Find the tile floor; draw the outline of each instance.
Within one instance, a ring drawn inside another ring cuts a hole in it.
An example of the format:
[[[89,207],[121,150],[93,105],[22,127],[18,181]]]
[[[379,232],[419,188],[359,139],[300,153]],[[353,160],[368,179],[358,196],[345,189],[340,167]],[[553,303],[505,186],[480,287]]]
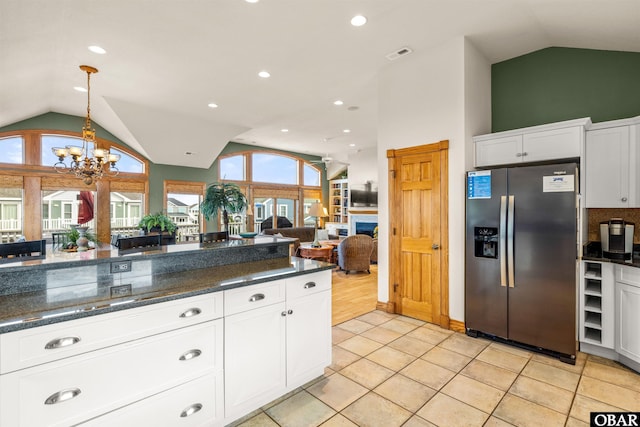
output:
[[[589,426],[589,411],[640,411],[640,375],[612,361],[580,353],[575,367],[552,358],[483,339],[476,339],[413,319],[378,311],[374,311],[333,327],[333,363],[324,376],[302,387],[233,424],[240,427],[378,426],[382,427],[455,426]]]

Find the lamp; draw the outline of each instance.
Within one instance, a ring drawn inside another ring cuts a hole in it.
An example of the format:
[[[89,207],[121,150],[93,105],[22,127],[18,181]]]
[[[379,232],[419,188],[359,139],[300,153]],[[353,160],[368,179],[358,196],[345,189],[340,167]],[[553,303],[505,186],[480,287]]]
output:
[[[120,158],[120,154],[112,154],[107,150],[96,147],[95,130],[91,128],[90,105],[90,77],[92,73],[98,73],[97,69],[93,67],[81,64],[80,69],[87,73],[87,115],[85,120],[85,124],[82,129],[82,147],[75,146],[57,147],[52,148],[53,153],[58,157],[58,162],[54,164],[55,170],[60,173],[68,172],[83,180],[86,185],[92,184],[94,180],[102,178],[106,172],[113,176],[117,175],[119,171],[115,165]],[[64,162],[65,157],[70,155],[72,160],[69,168]],[[93,143],[93,157],[89,157],[89,146]],[[109,163],[109,168],[105,169],[105,163]]]
[[[308,214],[315,218],[314,240],[311,245],[312,247],[317,248],[321,246],[318,240],[318,219],[324,215],[324,209],[322,203],[317,201],[310,205],[310,208]]]

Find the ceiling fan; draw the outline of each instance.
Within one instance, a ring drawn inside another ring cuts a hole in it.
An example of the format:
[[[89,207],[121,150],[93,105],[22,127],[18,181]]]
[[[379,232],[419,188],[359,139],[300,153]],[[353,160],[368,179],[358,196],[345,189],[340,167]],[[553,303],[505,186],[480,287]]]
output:
[[[317,160],[311,161],[311,163],[316,164],[324,164],[325,168],[331,164],[334,163],[343,164],[341,165],[349,166],[349,163],[337,160],[332,157],[328,155],[326,155],[321,158],[321,160]]]

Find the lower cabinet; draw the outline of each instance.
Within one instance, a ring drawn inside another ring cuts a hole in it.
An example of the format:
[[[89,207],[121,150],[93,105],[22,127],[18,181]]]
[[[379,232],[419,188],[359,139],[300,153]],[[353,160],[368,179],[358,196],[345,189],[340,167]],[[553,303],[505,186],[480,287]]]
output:
[[[169,332],[36,366],[0,376],[0,426],[46,426],[50,427],[74,425],[128,405],[206,375],[212,371],[222,370],[222,319]],[[132,406],[129,411],[145,415],[144,408]],[[137,424],[125,423],[125,427]]]
[[[222,370],[208,374],[197,379],[148,398],[142,401],[91,420],[80,425],[88,427],[159,426],[209,427],[220,424],[215,423],[223,419],[223,391]]]
[[[640,368],[640,269],[633,267],[618,266],[619,272],[616,279],[615,304],[616,302],[616,331],[615,348],[617,353],[623,357],[621,361],[626,364],[637,370]]]
[[[225,421],[230,422],[323,374],[324,368],[331,364],[331,281],[330,270],[284,280],[285,299],[274,298],[271,304],[225,317]],[[261,285],[256,285],[251,288],[254,295],[261,295]],[[225,293],[225,308],[235,309],[226,305],[227,297]],[[268,295],[261,301],[267,304]],[[228,292],[234,296],[234,290]]]
[[[321,375],[331,362],[331,271],[318,272],[103,315],[8,333],[0,337],[0,426],[23,427],[64,427],[74,425],[134,427],[141,426],[223,426]]]

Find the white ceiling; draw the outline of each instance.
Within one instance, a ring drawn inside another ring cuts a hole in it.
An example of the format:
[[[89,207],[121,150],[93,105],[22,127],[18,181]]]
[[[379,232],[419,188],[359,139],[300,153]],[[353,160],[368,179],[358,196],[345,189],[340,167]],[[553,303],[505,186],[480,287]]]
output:
[[[407,45],[417,54],[463,34],[493,63],[551,46],[640,52],[640,0],[262,0],[254,4],[239,0],[0,0],[0,127],[50,111],[79,116],[86,114],[86,95],[73,90],[74,86],[86,86],[86,75],[77,67],[84,63],[101,70],[91,78],[92,119],[156,163],[208,168],[229,140],[263,146],[345,159],[347,152],[376,145],[377,80],[378,70],[392,63],[384,56]],[[356,13],[368,17],[367,25],[357,28],[348,23]],[[89,52],[88,45],[99,45],[108,51],[104,56]],[[272,77],[264,80],[256,75],[261,70],[268,70]],[[337,98],[345,102],[340,108],[332,104]],[[220,105],[216,110],[206,107],[211,101]]]

